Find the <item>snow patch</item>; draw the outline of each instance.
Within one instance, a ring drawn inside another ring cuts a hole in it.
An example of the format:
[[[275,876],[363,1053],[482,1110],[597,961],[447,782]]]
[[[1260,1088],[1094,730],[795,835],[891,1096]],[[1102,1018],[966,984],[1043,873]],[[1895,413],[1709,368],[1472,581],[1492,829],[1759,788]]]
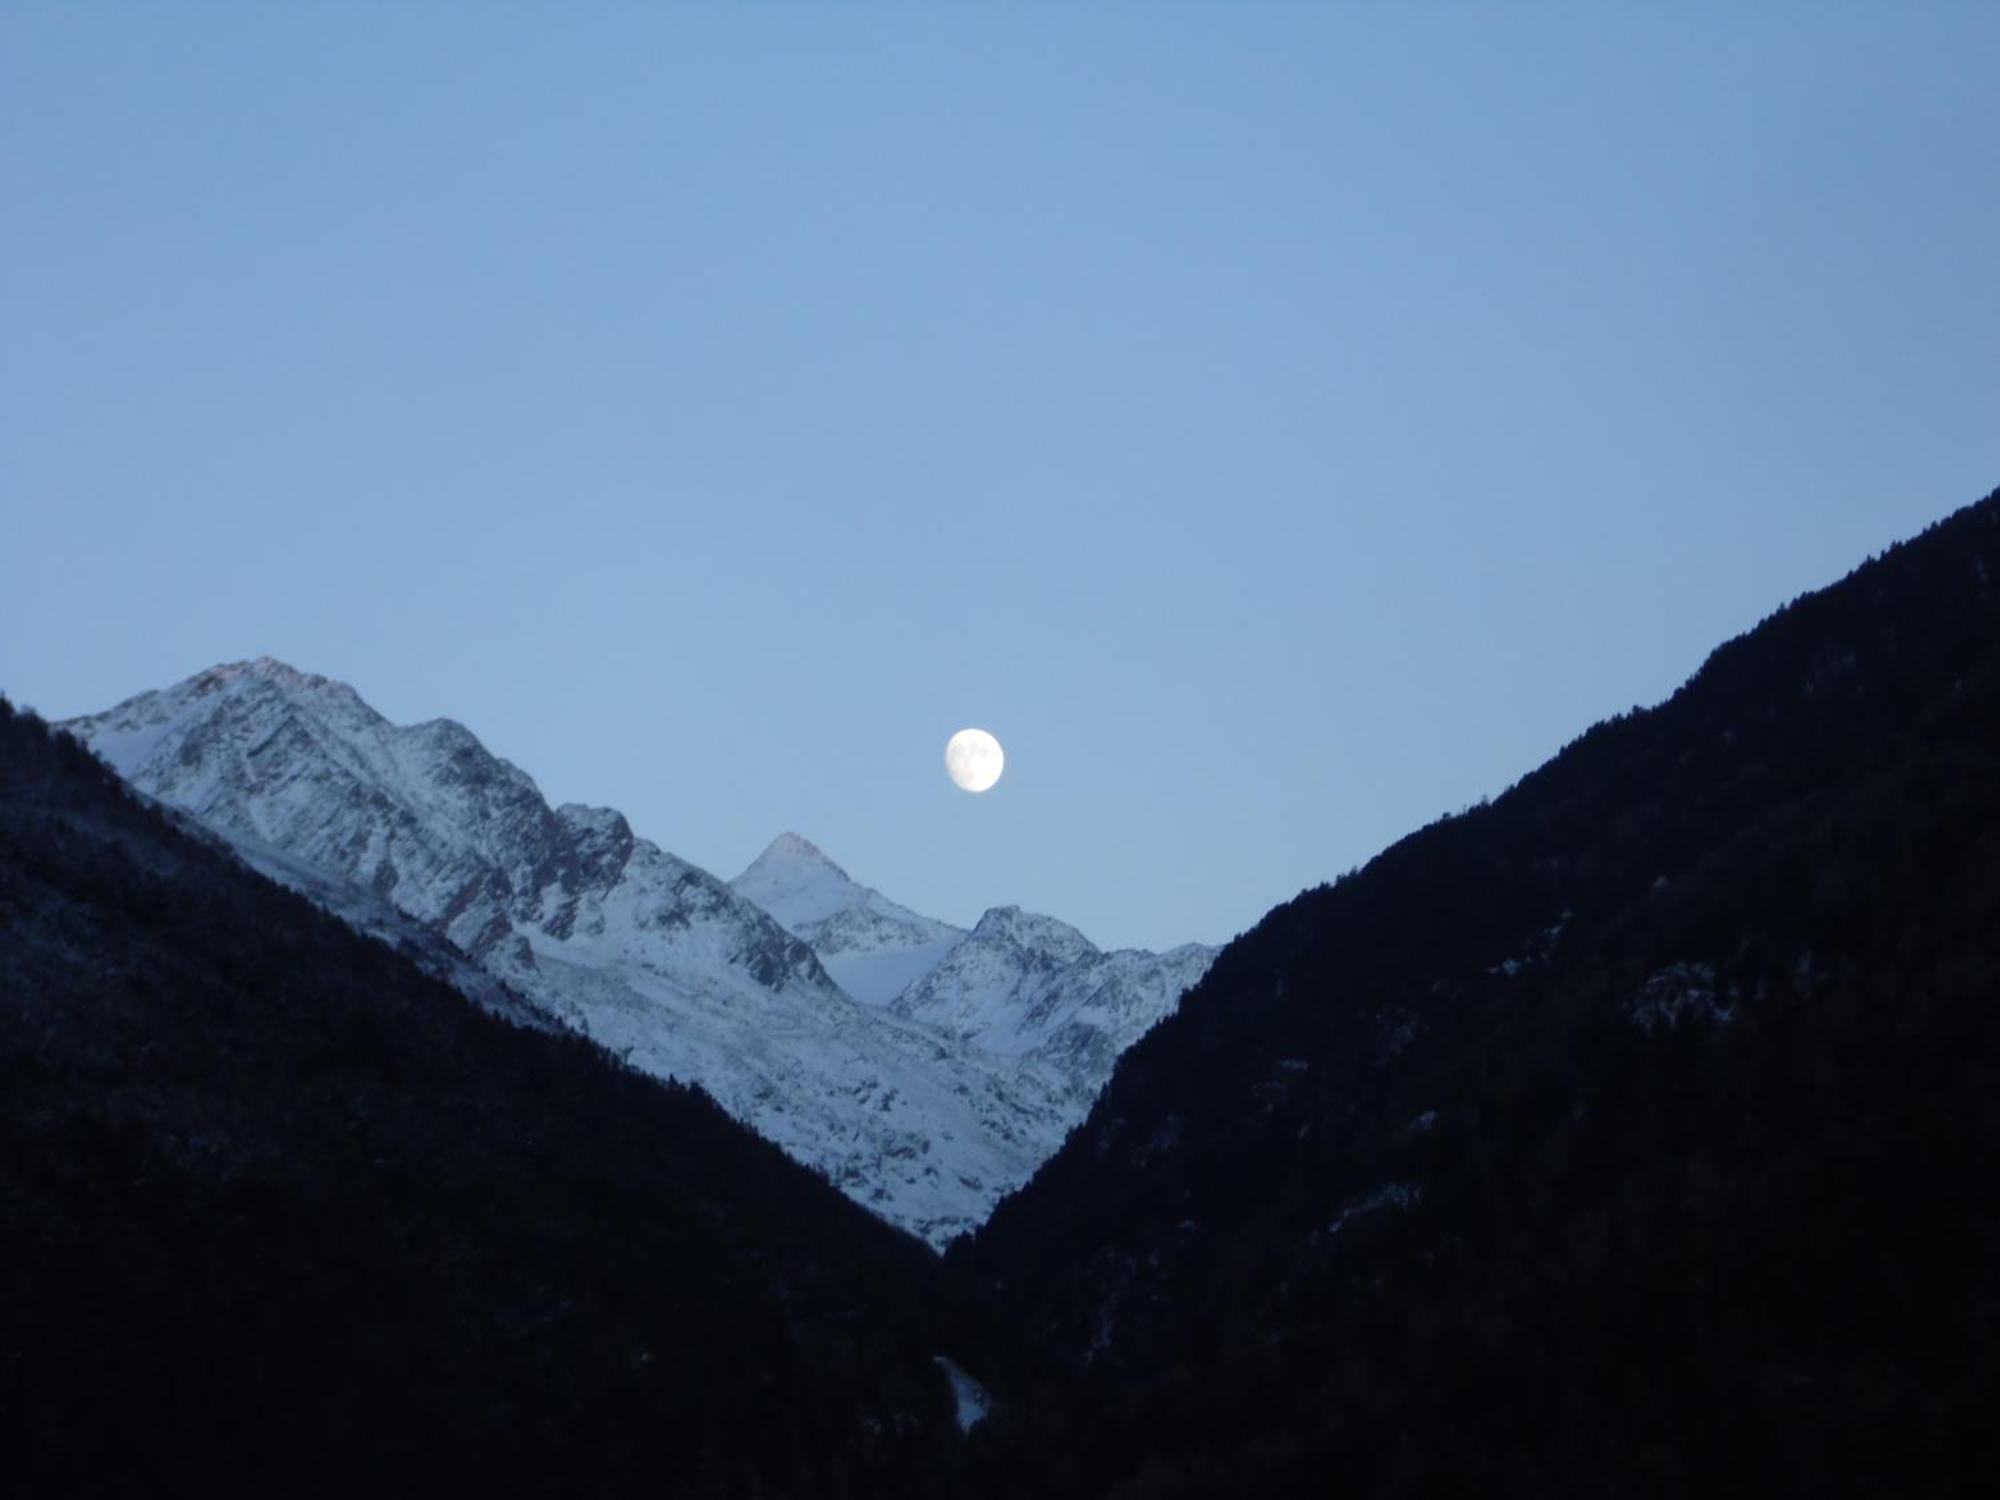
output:
[[[991,1413],[994,1404],[989,1392],[951,1359],[940,1355],[933,1357],[933,1362],[948,1379],[954,1399],[956,1424],[960,1433],[968,1433]]]

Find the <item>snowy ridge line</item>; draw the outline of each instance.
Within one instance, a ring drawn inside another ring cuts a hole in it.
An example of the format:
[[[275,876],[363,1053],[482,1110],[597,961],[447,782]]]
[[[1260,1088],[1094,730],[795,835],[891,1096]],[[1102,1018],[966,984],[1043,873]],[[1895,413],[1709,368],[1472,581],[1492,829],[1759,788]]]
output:
[[[1205,973],[1217,950],[1190,944],[1161,954],[1137,949],[1102,951],[1070,925],[1008,905],[989,909],[971,932],[923,916],[858,883],[807,838],[786,832],[730,884],[814,947],[824,967],[855,996],[899,1016],[934,1026],[979,1052],[1048,1067],[1063,1078],[1084,1107],[1107,1080],[1118,1056],[1178,1004],[1180,996]]]
[[[643,1071],[700,1084],[729,1112],[883,1216],[939,1244],[981,1223],[999,1197],[1021,1184],[1081,1117],[1121,1049],[1168,1010],[1205,967],[1209,950],[1104,954],[1062,924],[996,908],[971,933],[916,913],[857,883],[807,840],[785,835],[730,885],[638,836],[615,809],[548,805],[533,780],[451,719],[395,726],[345,684],[265,658],[217,667],[65,725],[137,788],[226,839],[245,860],[361,929],[400,943],[477,1004],[531,1008],[532,1018],[580,1031]]]

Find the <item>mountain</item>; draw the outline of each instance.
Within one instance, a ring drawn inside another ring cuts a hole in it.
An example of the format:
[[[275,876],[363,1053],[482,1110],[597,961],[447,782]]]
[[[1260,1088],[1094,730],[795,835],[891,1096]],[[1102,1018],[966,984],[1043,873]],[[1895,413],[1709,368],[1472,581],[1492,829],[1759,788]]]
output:
[[[531,975],[538,966],[526,932],[578,951],[619,949],[643,932],[647,967],[668,979],[699,990],[725,969],[747,971],[765,988],[826,997],[835,989],[809,951],[700,870],[636,838],[622,817],[607,808],[549,807],[525,772],[490,754],[464,726],[442,719],[412,726],[390,725],[346,685],[266,659],[221,667],[64,725],[141,789],[234,838],[272,849],[388,898],[399,910],[437,928],[475,960]]]
[[[758,905],[813,949],[823,965],[851,994],[906,1018],[933,1026],[975,1052],[1046,1066],[1068,1081],[1077,1099],[1087,1104],[1108,1077],[1119,1054],[1174,1007],[1212,961],[1217,949],[1188,944],[1161,955],[1138,949],[1104,952],[1069,925],[1010,906],[989,909],[971,932],[917,914],[854,880],[809,840],[791,832],[780,836],[730,885],[735,892]]]
[[[729,885],[734,892],[766,912],[787,931],[810,946],[821,963],[847,993],[870,1005],[885,1005],[932,968],[966,935],[963,929],[917,914],[857,882],[810,841],[792,832],[781,835]]]
[[[278,1494],[905,1495],[950,1489],[972,1355],[952,1345],[935,1257],[760,1141],[698,1092],[637,1075],[571,1033],[519,1027],[467,1003],[388,945],[364,937],[139,800],[86,751],[0,701],[0,1280],[0,1413],[12,1494]]]
[[[1172,1009],[1206,971],[1218,950],[1200,945],[1185,945],[1161,954],[1140,950],[1101,951],[1069,925],[1010,906],[988,910],[971,932],[892,1003],[894,1013],[931,1024],[984,1051],[1048,1064],[1070,1080],[1086,1098],[1095,1097],[1123,1052]]]
[[[1600,724],[1501,796],[1410,835],[1352,874],[1282,905],[1226,949],[1178,1008],[1125,1054],[1082,1127],[951,1259],[954,1276],[1068,1373],[982,1430],[977,1493],[1160,1496],[1317,1493],[1330,1479],[1355,1494],[1975,1494],[2000,1470],[2000,942],[2000,492],[1723,645],[1668,702]]]
[[[877,1211],[939,1243],[978,1222],[1001,1193],[1023,1181],[1079,1116],[1072,1086],[1052,1069],[960,1045],[942,1033],[848,997],[808,945],[713,876],[642,839],[613,809],[547,805],[532,780],[451,720],[393,726],[346,685],[266,659],[220,667],[65,725],[139,789],[225,837],[249,863],[381,934],[393,920],[417,921],[451,941],[482,975],[473,998],[495,1005],[495,985],[652,1075],[698,1083],[731,1113]]]

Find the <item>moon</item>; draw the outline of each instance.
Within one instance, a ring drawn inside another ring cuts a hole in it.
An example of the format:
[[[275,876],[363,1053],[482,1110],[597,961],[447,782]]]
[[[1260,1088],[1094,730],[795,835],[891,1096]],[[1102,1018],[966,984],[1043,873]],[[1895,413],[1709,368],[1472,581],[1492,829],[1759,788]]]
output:
[[[945,765],[951,780],[960,788],[973,793],[981,793],[992,787],[1001,777],[1005,759],[1001,745],[993,735],[983,729],[965,728],[952,735],[945,748]]]

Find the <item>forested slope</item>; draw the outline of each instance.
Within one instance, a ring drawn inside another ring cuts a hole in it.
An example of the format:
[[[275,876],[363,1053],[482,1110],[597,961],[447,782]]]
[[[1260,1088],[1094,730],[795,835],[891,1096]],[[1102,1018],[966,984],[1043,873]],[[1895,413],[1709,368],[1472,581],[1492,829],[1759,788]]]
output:
[[[1996,494],[1722,647],[1670,702],[1596,727],[1502,797],[1408,837],[1352,876],[1298,897],[1229,948],[1174,1015],[1129,1053],[1084,1128],[953,1260],[955,1272],[1074,1372],[987,1435],[985,1465],[994,1490],[1022,1494],[1473,1493],[1979,1493],[1997,1472],[1992,1416],[2000,1404],[2000,527]]]
[[[0,1426],[11,1493],[303,1493],[894,1494],[932,1480],[957,1446],[947,1386],[934,1365],[940,1319],[935,1259],[731,1121],[703,1095],[623,1071],[591,1044],[496,1021],[385,948],[165,823],[77,745],[0,703]]]

